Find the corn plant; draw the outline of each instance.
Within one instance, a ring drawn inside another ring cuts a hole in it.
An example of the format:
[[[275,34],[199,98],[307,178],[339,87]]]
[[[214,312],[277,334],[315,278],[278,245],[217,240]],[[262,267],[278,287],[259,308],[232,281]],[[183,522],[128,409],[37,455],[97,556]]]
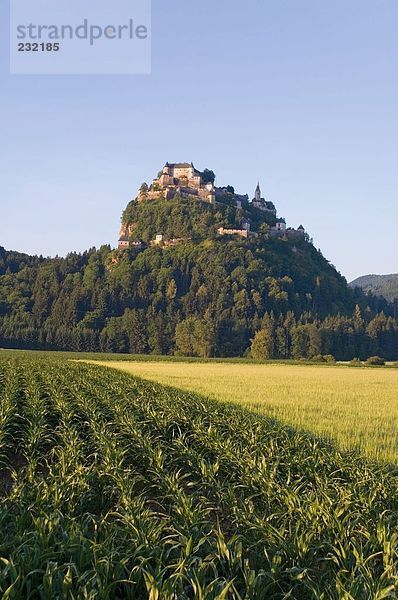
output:
[[[0,447],[3,464],[0,477],[8,478],[0,493],[0,594],[6,598],[130,599],[144,598],[173,600],[324,599],[372,599],[395,598],[398,592],[398,468],[369,461],[356,452],[343,452],[332,443],[241,408],[142,380],[102,367],[70,362],[52,356],[10,355],[3,353],[0,359]],[[17,465],[15,455],[22,455],[23,461]]]

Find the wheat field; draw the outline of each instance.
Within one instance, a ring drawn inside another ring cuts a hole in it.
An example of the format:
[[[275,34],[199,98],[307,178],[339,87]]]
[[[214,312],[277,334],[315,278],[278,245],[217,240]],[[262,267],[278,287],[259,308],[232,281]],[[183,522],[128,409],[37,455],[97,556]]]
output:
[[[345,449],[357,449],[369,457],[390,462],[398,462],[398,369],[347,368],[343,367],[275,364],[261,365],[217,363],[157,362],[111,362],[101,363],[147,379],[202,394],[219,400],[238,403],[258,412],[275,418],[296,427],[329,437]]]

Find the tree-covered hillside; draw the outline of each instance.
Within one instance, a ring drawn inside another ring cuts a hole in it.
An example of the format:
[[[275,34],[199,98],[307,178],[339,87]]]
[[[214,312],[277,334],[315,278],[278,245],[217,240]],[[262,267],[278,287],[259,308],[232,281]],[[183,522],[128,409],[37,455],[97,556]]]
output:
[[[129,203],[123,214],[122,221],[124,225],[130,226],[132,236],[141,239],[146,242],[153,240],[157,233],[162,233],[166,239],[181,238],[191,238],[195,240],[215,238],[219,227],[241,228],[242,219],[249,219],[253,229],[258,230],[263,224],[274,225],[275,217],[269,213],[265,213],[251,206],[249,202],[245,202],[241,209],[237,209],[232,194],[226,193],[224,197],[218,199],[217,208],[197,199],[186,197],[177,197],[171,201],[164,201],[163,199],[140,202],[134,200]]]
[[[398,304],[398,274],[392,274],[388,275],[368,275],[360,277],[350,283],[350,287],[360,287],[366,292],[370,292],[375,295],[382,296],[391,302],[396,301]]]
[[[345,280],[309,242],[267,238],[266,232],[257,238],[246,240],[222,238],[187,242],[175,247],[150,247],[141,252],[130,249],[118,252],[107,247],[61,258],[27,261],[15,274],[9,270],[0,277],[0,346],[14,347],[143,353],[176,353],[209,356],[240,356],[247,351],[256,332],[264,328],[274,332],[273,356],[282,358],[332,352],[338,359],[378,352],[388,358],[397,358],[395,350],[398,346],[397,323],[388,317],[391,308],[386,301],[366,296],[359,290],[350,290]],[[382,310],[386,316],[375,317]]]

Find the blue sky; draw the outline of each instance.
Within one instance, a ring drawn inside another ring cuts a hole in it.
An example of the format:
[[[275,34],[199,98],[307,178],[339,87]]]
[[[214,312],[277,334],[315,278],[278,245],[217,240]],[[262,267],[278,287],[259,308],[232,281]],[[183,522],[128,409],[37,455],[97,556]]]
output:
[[[153,60],[151,76],[9,76],[8,53],[9,2],[0,0],[0,200],[1,204],[0,245],[25,252],[53,255],[116,242],[121,213],[142,182],[151,180],[166,161],[193,161],[196,167],[214,169],[219,184],[232,184],[238,192],[252,194],[259,178],[266,198],[273,201],[290,226],[304,225],[322,252],[349,280],[361,274],[397,272],[398,238],[396,234],[398,187],[398,38],[397,34],[398,6],[397,0],[202,0],[198,2],[153,0],[152,18]]]

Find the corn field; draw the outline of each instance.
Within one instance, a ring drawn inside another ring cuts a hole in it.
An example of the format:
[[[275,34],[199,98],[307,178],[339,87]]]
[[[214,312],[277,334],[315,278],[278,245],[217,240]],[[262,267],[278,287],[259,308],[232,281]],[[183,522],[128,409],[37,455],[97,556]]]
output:
[[[363,460],[359,454],[342,452],[329,443],[242,408],[148,382],[99,366],[69,362],[55,358],[33,358],[2,353],[0,360],[0,588],[1,598],[120,599],[182,600],[243,599],[370,599],[395,598],[398,588],[398,469]]]

